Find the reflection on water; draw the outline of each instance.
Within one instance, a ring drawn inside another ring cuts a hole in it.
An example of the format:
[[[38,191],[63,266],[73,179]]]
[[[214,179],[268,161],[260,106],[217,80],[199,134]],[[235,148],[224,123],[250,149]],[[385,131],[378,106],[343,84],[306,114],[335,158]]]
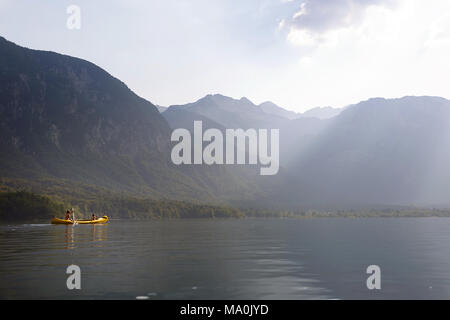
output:
[[[0,226],[0,298],[63,298],[101,298],[105,299],[146,297],[150,299],[299,299],[368,298],[450,298],[450,219],[354,219],[272,220],[240,220],[115,221],[102,225],[57,225],[37,224]],[[382,271],[382,290],[378,292],[368,291],[365,285],[366,267],[371,264],[379,264]],[[66,267],[74,263],[81,268],[82,289],[69,291],[66,287]]]
[[[91,243],[107,240],[107,229],[106,225],[97,225],[93,224],[88,226],[74,225],[54,226],[57,227],[65,227],[65,237],[66,249],[74,249],[77,243],[75,240],[75,233],[76,235],[75,228],[86,228],[90,229],[91,236],[89,241],[93,242]],[[97,242],[96,247],[101,247],[103,244]],[[85,234],[81,234],[80,242],[82,241]],[[83,240],[88,241],[88,238]],[[53,230],[58,231],[57,228]],[[58,233],[55,234],[58,235]],[[57,237],[54,238],[57,239]]]
[[[69,249],[73,249],[74,247],[74,226],[68,226],[67,224],[65,232],[66,236],[66,248]]]

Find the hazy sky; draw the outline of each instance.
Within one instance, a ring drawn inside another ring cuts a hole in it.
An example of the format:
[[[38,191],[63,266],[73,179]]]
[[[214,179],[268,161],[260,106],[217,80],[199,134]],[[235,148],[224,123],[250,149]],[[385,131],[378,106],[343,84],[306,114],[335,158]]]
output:
[[[159,105],[181,104],[194,101],[209,93],[220,93],[237,98],[245,96],[257,103],[270,100],[287,109],[301,111],[318,106],[342,106],[372,97],[398,97],[406,95],[435,95],[450,98],[450,0],[220,0],[168,0],[140,1],[136,0],[80,1],[42,0],[38,1],[0,0],[0,35],[17,44],[37,49],[50,50],[83,58],[95,63],[123,81],[139,95]],[[68,16],[66,9],[73,3],[81,8],[81,30],[70,30],[65,26]]]

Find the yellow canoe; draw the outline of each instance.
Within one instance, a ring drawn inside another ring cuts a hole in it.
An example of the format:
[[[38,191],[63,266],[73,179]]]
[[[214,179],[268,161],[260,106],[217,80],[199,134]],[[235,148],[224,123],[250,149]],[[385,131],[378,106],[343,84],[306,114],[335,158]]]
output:
[[[100,224],[107,223],[108,221],[108,217],[106,216],[104,216],[100,218],[95,220],[75,220],[76,223],[79,224]],[[56,217],[52,219],[51,223],[54,224],[63,224],[67,225],[70,224],[74,224],[74,221],[70,220],[66,220],[57,218]]]

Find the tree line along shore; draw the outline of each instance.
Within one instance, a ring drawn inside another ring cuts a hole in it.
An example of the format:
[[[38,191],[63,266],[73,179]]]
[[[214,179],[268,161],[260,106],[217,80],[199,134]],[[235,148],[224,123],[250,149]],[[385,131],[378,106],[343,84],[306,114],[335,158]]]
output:
[[[88,218],[92,213],[105,214],[114,219],[167,219],[198,218],[308,218],[341,217],[353,218],[364,217],[450,217],[450,209],[408,208],[396,208],[341,210],[328,211],[324,210],[300,209],[275,209],[241,208],[225,205],[208,204],[185,201],[144,199],[126,196],[104,197],[92,198],[84,201],[66,202],[47,195],[42,195],[27,191],[0,191],[0,222],[32,222],[49,220],[54,217],[62,217],[67,208],[74,208],[78,218]]]

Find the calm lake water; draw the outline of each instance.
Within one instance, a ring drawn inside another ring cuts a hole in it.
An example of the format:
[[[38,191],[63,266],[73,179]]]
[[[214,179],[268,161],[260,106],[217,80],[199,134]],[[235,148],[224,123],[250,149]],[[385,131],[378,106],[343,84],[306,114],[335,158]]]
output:
[[[139,296],[151,299],[405,299],[450,299],[450,218],[378,218],[374,219],[320,219],[300,220],[278,219],[213,220],[132,221],[111,221],[106,225],[86,225],[68,226],[41,224],[0,226],[0,299],[80,299],[135,299]],[[66,267],[72,263],[81,267],[81,290],[68,290],[66,286]],[[368,290],[366,286],[366,267],[374,264],[381,267],[381,290]]]

